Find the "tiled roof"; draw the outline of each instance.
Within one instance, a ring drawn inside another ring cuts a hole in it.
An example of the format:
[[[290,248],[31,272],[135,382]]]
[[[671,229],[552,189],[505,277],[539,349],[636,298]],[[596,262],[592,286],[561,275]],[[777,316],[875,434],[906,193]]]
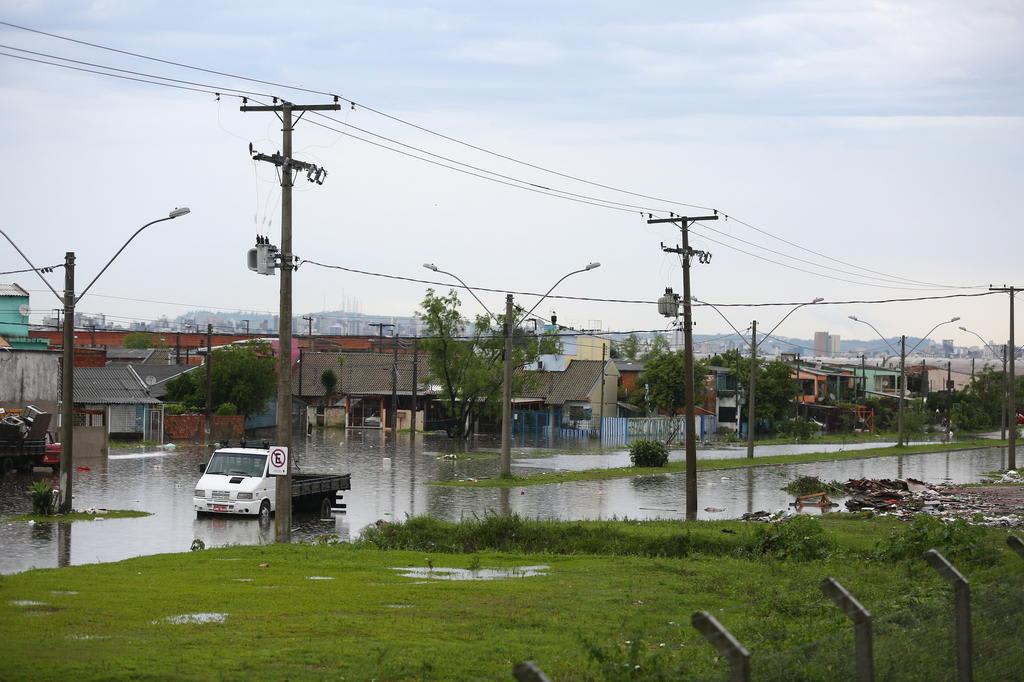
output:
[[[530,371],[518,370],[517,375],[523,378],[521,385],[515,392],[515,398],[522,399],[536,399],[540,401],[546,401],[552,390],[553,386],[561,372],[547,371]]]
[[[600,381],[605,362],[598,360],[579,360],[573,359],[564,371],[560,372],[552,387],[547,399],[548,403],[558,405],[571,401],[587,401],[596,384]]]
[[[144,362],[154,353],[153,349],[117,348],[107,348],[106,353],[108,361],[124,361],[140,363]]]
[[[77,367],[74,372],[74,403],[79,404],[154,404],[159,402],[150,395],[140,378],[130,367],[112,365],[101,367]]]
[[[29,296],[28,292],[23,289],[18,285],[13,283],[9,284],[5,283],[0,283],[0,296],[6,297],[8,296],[25,297]]]
[[[338,378],[337,395],[390,395],[392,390],[392,370],[397,364],[397,393],[407,395],[412,394],[413,356],[409,354],[399,354],[396,359],[391,353],[342,353],[308,352],[302,354],[301,361],[293,373],[293,393],[305,397],[324,397],[324,389],[320,379],[326,369],[333,370]],[[418,361],[417,374],[418,394],[424,395],[429,393],[427,384],[428,364],[426,356],[420,355]],[[299,372],[301,372],[301,394],[299,390]]]

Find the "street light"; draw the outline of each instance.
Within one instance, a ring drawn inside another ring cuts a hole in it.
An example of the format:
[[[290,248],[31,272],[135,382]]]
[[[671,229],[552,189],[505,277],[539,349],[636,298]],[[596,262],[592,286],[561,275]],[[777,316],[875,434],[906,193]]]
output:
[[[1001,415],[1000,424],[1001,428],[1000,435],[1001,440],[1006,438],[1006,431],[1008,418],[1007,409],[1007,399],[1010,389],[1009,378],[1007,372],[1007,347],[1003,344],[1002,354],[1004,385],[1004,389],[1001,396],[1001,405],[1000,409]],[[995,355],[997,355],[996,350],[981,337],[981,335],[961,325],[959,329],[975,336]]]
[[[753,321],[751,326],[752,332],[752,339],[748,343],[743,336],[720,310],[712,304],[703,302],[718,313],[751,349],[751,360],[748,397],[747,405],[748,409],[747,458],[754,458],[755,394],[756,380],[757,349],[760,345],[757,340],[757,320]],[[762,336],[762,340],[771,336],[785,320],[797,310],[802,307],[822,302],[824,298],[816,297],[811,301],[799,304],[789,310],[769,332]],[[693,301],[700,302],[694,296]],[[797,378],[799,384],[799,371]]]
[[[73,433],[74,361],[74,332],[73,327],[76,304],[136,236],[151,225],[180,217],[190,213],[190,208],[180,207],[172,210],[166,217],[151,221],[138,229],[120,248],[78,296],[74,294],[75,252],[65,252],[65,287],[63,297],[56,291],[21,250],[5,232],[0,232],[37,274],[44,283],[64,305],[63,336],[61,422],[61,456],[59,480],[59,512],[69,514],[72,510]]]
[[[504,320],[500,320],[486,306],[466,283],[455,274],[440,269],[433,263],[424,263],[424,268],[453,277],[471,294],[497,324],[502,325],[505,339],[502,414],[501,449],[501,478],[511,478],[511,430],[512,408],[512,348],[513,330],[539,306],[562,281],[575,274],[589,271],[601,267],[599,262],[591,262],[582,268],[569,272],[557,280],[537,301],[534,306],[517,320],[514,315],[512,294],[506,294],[506,310]],[[602,394],[602,405],[604,399]]]
[[[931,333],[935,331],[938,327],[958,321],[961,317],[955,317],[951,319],[937,324],[928,331],[908,353],[906,349],[906,336],[901,334],[900,360],[900,386],[898,412],[898,447],[904,446],[903,419],[906,382],[905,362],[907,354],[912,354]],[[849,318],[853,321],[865,324],[873,330],[893,352],[897,353],[895,349],[871,323],[850,314]]]

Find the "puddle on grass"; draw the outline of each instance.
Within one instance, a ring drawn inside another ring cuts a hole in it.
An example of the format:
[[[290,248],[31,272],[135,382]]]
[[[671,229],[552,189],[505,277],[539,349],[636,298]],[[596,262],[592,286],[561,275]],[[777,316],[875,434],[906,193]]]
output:
[[[50,593],[54,595],[75,595],[79,594],[79,592],[71,590],[51,590]]]
[[[70,634],[65,637],[65,639],[77,641],[100,640],[110,639],[110,637],[101,635],[77,634]]]
[[[221,623],[225,622],[228,614],[224,613],[210,612],[202,612],[198,613],[183,614],[167,617],[163,619],[152,621],[152,624],[194,624]]]
[[[36,607],[49,606],[44,602],[32,600],[12,600],[8,603],[13,606],[24,607]]]
[[[496,580],[512,578],[522,578],[545,575],[549,567],[545,565],[525,566],[508,568],[480,569],[474,570],[458,568],[400,567],[392,567],[391,570],[401,571],[400,576],[411,578],[427,578],[433,580],[467,581],[478,580]]]
[[[307,580],[321,581],[326,580],[332,580],[335,578],[328,576],[309,576],[308,575]]]
[[[253,582],[254,578],[234,578],[231,580],[238,582]]]
[[[401,609],[412,608],[415,606],[411,604],[386,604],[384,607],[394,609]]]

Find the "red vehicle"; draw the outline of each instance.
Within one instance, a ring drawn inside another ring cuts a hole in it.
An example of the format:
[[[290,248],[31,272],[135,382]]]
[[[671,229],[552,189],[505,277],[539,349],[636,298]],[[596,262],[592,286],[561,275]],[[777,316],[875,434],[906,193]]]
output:
[[[1017,416],[1017,424],[1020,425],[1024,425],[1024,413],[1018,413]]]
[[[37,457],[34,463],[35,466],[50,466],[54,472],[59,472],[61,456],[62,451],[60,442],[55,442],[52,432],[46,432],[46,442],[44,451],[42,455]]]

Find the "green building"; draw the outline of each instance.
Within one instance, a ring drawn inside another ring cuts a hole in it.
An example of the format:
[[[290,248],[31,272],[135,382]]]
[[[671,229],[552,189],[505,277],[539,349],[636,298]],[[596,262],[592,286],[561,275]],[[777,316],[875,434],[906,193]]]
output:
[[[48,339],[35,339],[29,337],[29,293],[16,284],[10,284],[0,283],[0,346],[18,350],[46,350],[49,345]]]

